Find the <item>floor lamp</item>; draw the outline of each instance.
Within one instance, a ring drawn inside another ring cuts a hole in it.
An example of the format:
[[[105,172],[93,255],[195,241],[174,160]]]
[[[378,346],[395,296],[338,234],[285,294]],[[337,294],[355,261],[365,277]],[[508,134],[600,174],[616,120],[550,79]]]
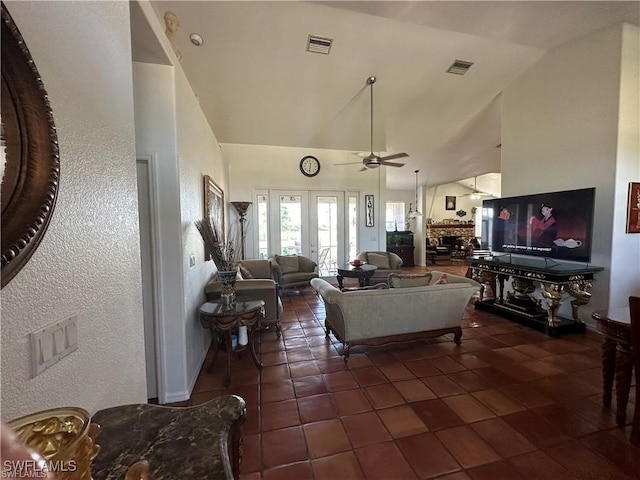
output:
[[[241,243],[241,259],[245,259],[245,233],[246,213],[252,202],[244,202],[236,201],[231,203],[236,209],[240,217]]]

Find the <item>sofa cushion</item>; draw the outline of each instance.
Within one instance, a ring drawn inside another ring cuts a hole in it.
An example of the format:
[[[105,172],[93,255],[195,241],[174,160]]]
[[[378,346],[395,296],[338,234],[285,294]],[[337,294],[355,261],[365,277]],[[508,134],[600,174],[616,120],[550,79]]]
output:
[[[254,278],[254,277],[250,271],[244,266],[240,264],[239,269],[243,279],[250,279]]]
[[[400,288],[424,286],[430,285],[432,278],[432,274],[429,272],[422,274],[403,274],[393,273],[389,274],[388,279],[389,287],[394,288]]]
[[[367,252],[367,262],[375,266],[380,269],[390,269],[389,256],[383,253]]]
[[[299,263],[297,255],[286,256],[276,255],[276,260],[281,269],[283,275],[284,274],[298,272],[299,270]]]
[[[280,278],[280,286],[284,287],[292,285],[301,285],[308,284],[312,278],[317,278],[318,274],[314,272],[292,272]]]

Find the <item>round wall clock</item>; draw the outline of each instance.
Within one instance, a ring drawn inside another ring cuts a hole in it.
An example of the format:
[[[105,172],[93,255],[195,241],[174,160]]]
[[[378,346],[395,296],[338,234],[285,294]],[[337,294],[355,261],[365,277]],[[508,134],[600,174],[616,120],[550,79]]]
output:
[[[320,164],[319,160],[315,157],[311,156],[306,156],[301,159],[299,167],[302,174],[308,177],[312,177],[317,175],[320,170]]]

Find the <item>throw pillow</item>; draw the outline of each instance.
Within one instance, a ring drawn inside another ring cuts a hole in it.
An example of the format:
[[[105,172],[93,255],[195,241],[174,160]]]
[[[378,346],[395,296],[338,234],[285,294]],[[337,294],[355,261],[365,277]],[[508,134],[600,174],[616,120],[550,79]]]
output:
[[[298,272],[299,268],[298,256],[296,255],[284,256],[276,255],[276,260],[280,267],[283,275],[284,274]]]
[[[432,277],[432,273],[428,272],[424,274],[401,274],[393,273],[389,274],[388,279],[389,286],[392,288],[401,288],[422,286],[426,286],[430,284]]]
[[[252,279],[254,278],[250,271],[245,267],[242,265],[240,265],[240,272],[244,280],[245,279]]]
[[[389,258],[387,254],[383,253],[378,253],[371,252],[367,253],[367,263],[374,265],[380,269],[390,269]]]
[[[236,280],[243,280],[243,276],[241,272],[240,267],[238,267],[237,270],[236,276]]]
[[[444,274],[443,274],[441,278],[434,283],[434,285],[445,284],[449,284],[450,282],[448,278],[446,273]]]

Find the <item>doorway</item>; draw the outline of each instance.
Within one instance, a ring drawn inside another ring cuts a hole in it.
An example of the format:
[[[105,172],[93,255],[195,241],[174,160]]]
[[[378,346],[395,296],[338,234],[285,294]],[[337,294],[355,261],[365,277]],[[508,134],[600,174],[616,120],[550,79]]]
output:
[[[156,275],[154,265],[155,252],[153,238],[154,217],[153,213],[151,171],[151,158],[136,158],[140,244],[142,288],[144,334],[147,394],[148,399],[158,398],[157,342],[156,323],[157,325],[156,291],[155,287],[156,281]]]
[[[357,225],[357,220],[353,218],[357,208],[355,195],[349,195],[349,211],[345,206],[345,198],[347,194],[343,191],[269,191],[268,198],[263,194],[258,195],[258,204],[268,201],[269,209],[268,221],[258,221],[258,236],[261,240],[260,253],[265,250],[263,238],[269,238],[267,250],[283,255],[297,254],[307,256],[318,263],[322,275],[334,275],[338,265],[344,264],[354,247],[355,232],[351,225]]]

